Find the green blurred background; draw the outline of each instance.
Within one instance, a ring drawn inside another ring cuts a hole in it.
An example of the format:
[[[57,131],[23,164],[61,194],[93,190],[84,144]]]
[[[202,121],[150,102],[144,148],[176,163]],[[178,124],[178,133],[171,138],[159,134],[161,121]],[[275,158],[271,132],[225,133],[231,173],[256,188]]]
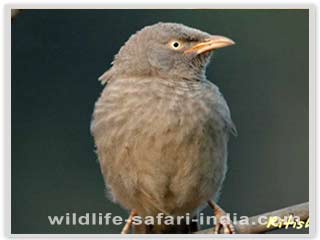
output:
[[[122,226],[50,226],[47,215],[63,215],[67,213],[108,212],[125,217],[129,213],[107,199],[103,180],[99,168],[89,127],[94,104],[102,89],[97,79],[110,65],[114,55],[131,34],[145,26],[161,21],[182,23],[215,34],[227,36],[236,41],[236,46],[217,51],[207,71],[208,78],[219,86],[230,106],[233,119],[238,128],[239,136],[231,139],[229,146],[229,169],[219,204],[228,212],[249,216],[308,201],[308,178],[308,10],[24,10],[12,23],[12,233],[119,233]],[[305,233],[309,231],[278,230],[274,233]],[[211,214],[210,209],[204,209],[205,214]]]

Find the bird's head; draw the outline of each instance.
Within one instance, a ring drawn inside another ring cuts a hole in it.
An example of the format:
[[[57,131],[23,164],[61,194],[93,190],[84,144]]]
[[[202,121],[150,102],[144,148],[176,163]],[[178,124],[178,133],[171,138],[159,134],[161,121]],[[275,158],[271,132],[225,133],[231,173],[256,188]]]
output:
[[[139,77],[143,76],[191,80],[200,80],[204,74],[206,66],[209,61],[212,52],[217,49],[235,44],[232,40],[226,37],[215,35],[211,35],[205,32],[179,24],[173,23],[157,23],[157,24],[146,27],[131,36],[115,57],[112,68],[103,74],[99,79],[104,83],[112,79],[120,77]]]

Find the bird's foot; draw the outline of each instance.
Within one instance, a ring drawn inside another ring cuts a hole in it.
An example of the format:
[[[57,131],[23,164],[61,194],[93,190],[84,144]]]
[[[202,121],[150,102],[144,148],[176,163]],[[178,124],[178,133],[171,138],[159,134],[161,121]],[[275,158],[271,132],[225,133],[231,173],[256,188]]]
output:
[[[129,234],[132,226],[133,218],[135,216],[137,216],[137,212],[135,210],[131,210],[130,214],[127,220],[126,219],[126,223],[121,232],[121,234]]]
[[[216,222],[214,229],[214,234],[220,234],[218,233],[229,234],[235,234],[235,229],[229,217],[226,216],[226,214],[222,208],[212,201],[210,200],[209,199],[208,204],[214,211]]]

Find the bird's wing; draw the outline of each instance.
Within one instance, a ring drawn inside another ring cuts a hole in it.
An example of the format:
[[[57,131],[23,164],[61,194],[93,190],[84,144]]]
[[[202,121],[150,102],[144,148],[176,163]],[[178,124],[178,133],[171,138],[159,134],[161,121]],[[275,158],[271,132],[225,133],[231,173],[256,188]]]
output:
[[[228,131],[229,132],[235,136],[239,135],[238,134],[236,127],[233,121],[232,120],[230,111],[225,99],[224,98],[222,94],[220,92],[220,102],[222,102],[218,105],[220,105],[217,109],[217,110],[221,116],[225,124],[225,126]]]
[[[214,103],[214,111],[215,109],[217,115],[220,116],[221,119],[225,126],[226,130],[235,136],[237,136],[238,135],[236,127],[232,120],[231,115],[229,108],[225,99],[219,90],[219,88],[211,82],[209,81],[205,81],[209,86],[209,88],[212,94],[212,99]]]
[[[238,136],[238,132],[236,126],[232,120],[230,111],[228,105],[226,101],[222,95],[223,94],[220,94],[221,98],[222,106],[223,110],[221,111],[220,109],[220,113],[222,117],[222,118],[224,121],[227,129],[232,135],[237,136]]]

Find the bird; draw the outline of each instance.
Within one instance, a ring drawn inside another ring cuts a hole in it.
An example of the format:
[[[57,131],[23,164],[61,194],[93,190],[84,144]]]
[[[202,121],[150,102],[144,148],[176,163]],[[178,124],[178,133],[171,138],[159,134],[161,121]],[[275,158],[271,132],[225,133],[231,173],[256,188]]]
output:
[[[134,228],[134,233],[191,233],[199,228],[198,224],[166,225],[162,223],[134,225],[134,217],[139,216],[144,219],[148,216],[155,216],[162,214],[176,218],[187,214],[196,219],[198,212],[209,204],[212,208],[217,220],[226,215],[217,202],[227,170],[227,147],[230,134],[236,135],[236,129],[231,117],[230,110],[218,87],[206,78],[206,68],[215,50],[236,44],[232,39],[219,35],[214,35],[179,23],[159,22],[145,27],[131,35],[115,56],[111,67],[98,78],[105,87],[95,104],[91,124],[91,132],[94,138],[95,148],[107,191],[113,201],[119,204],[131,213],[121,233],[129,233]],[[214,233],[236,233],[231,222],[223,223],[217,222]]]

